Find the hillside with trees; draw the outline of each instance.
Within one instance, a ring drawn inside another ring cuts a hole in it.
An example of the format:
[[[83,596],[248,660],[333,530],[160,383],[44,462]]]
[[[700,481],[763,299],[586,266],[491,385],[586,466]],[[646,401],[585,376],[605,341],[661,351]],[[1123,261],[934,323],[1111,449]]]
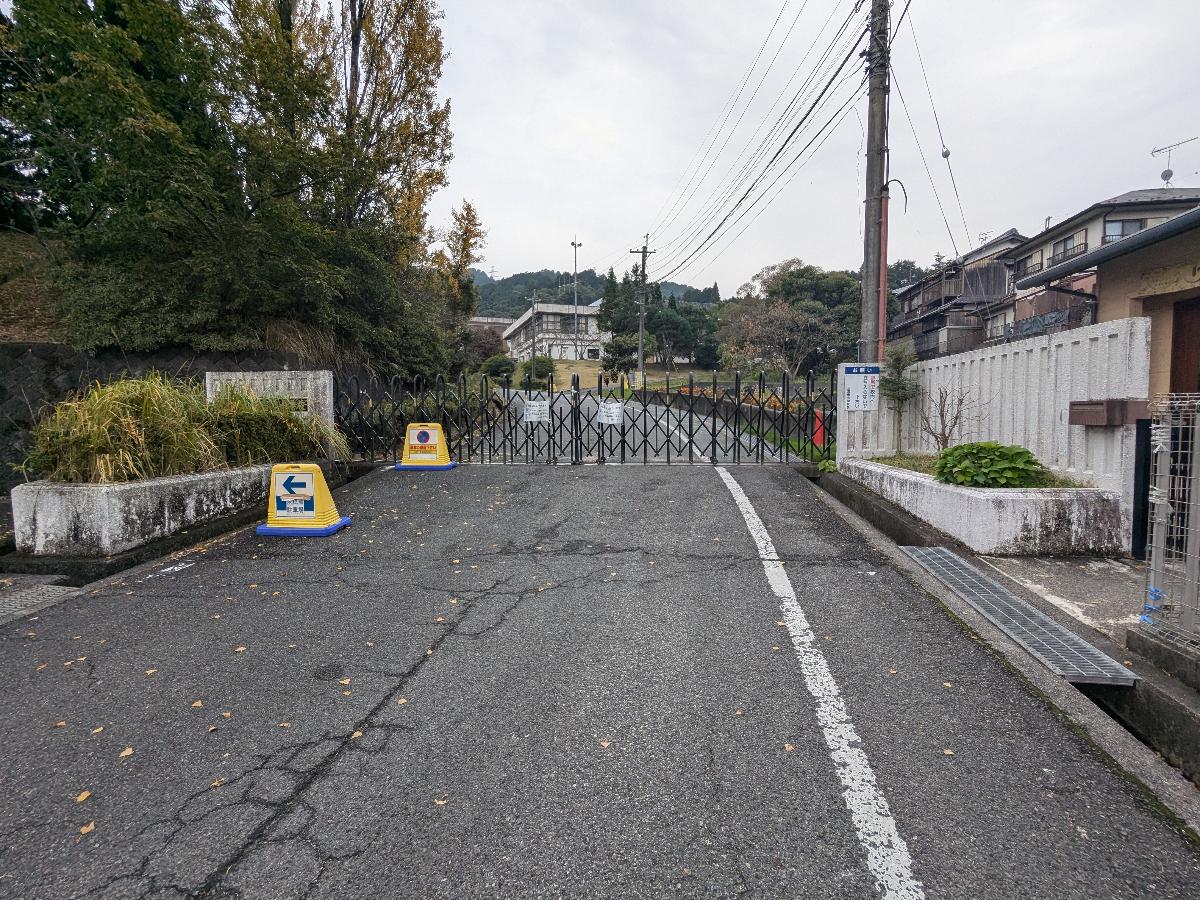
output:
[[[0,19],[0,229],[25,236],[41,249],[57,335],[78,347],[150,350],[174,345],[200,350],[289,349],[318,362],[364,364],[389,375],[444,370],[465,358],[464,321],[475,312],[479,295],[468,269],[480,258],[485,233],[477,213],[465,200],[445,228],[432,228],[426,213],[431,196],[445,185],[451,153],[450,104],[437,93],[445,55],[436,0],[318,3],[313,0],[226,0],[220,4],[130,0],[90,3],[18,0]]]
[[[472,269],[471,274],[480,293],[479,315],[517,317],[534,302],[572,303],[574,299],[574,273],[547,269],[534,272],[518,273],[495,280],[479,269]],[[672,282],[663,282],[657,286],[664,300],[675,299],[686,304],[716,304],[721,300],[718,285],[702,289]],[[590,268],[579,272],[579,304],[589,305],[602,297],[607,279]]]

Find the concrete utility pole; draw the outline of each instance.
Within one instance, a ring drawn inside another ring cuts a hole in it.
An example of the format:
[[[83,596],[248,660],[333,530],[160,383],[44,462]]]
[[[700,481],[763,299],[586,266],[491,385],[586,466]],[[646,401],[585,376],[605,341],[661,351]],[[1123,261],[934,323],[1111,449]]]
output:
[[[861,313],[862,324],[859,346],[859,360],[868,362],[882,361],[886,330],[887,272],[886,220],[888,191],[887,135],[890,49],[889,44],[889,0],[871,0],[870,36],[866,56],[868,61],[869,95],[866,147],[866,181],[863,286]]]
[[[581,350],[579,334],[579,329],[578,286],[578,249],[583,246],[581,242],[577,242],[577,236],[571,243],[574,253],[574,337],[575,343],[576,361],[579,361],[581,357]]]
[[[649,234],[647,232],[642,249],[632,249],[629,253],[641,255],[641,287],[639,307],[639,331],[638,354],[639,387],[644,390],[646,381],[645,372],[644,347],[645,321],[646,304],[648,291],[647,274],[648,254],[655,252],[648,249]]]

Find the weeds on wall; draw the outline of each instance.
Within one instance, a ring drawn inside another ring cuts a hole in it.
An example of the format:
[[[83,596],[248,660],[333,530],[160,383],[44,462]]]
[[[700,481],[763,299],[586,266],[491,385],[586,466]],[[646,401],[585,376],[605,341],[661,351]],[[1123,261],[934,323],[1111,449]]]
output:
[[[33,449],[20,468],[26,477],[44,477],[52,481],[75,483],[108,483],[202,472],[230,467],[328,457],[347,458],[348,449],[341,433],[320,418],[297,414],[286,399],[257,397],[244,388],[227,384],[210,405],[201,387],[153,372],[141,378],[128,378],[93,386],[57,404],[33,426]]]

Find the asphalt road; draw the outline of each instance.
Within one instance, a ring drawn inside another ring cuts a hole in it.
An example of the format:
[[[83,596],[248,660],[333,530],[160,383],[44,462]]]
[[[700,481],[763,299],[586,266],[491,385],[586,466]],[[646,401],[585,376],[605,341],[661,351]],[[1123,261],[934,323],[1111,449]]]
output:
[[[504,412],[493,427],[472,439],[470,449],[462,455],[479,462],[569,462],[577,452],[582,462],[690,462],[715,461],[723,463],[784,462],[782,452],[756,432],[767,431],[770,426],[757,420],[751,406],[740,410],[746,419],[733,423],[726,412],[713,416],[698,406],[694,413],[659,403],[628,400],[623,403],[620,423],[604,423],[598,415],[603,401],[615,399],[611,392],[600,398],[595,391],[581,391],[576,414],[573,394],[561,391],[553,394],[546,421],[525,422],[524,410],[527,399],[547,400],[545,393],[524,394],[513,390],[506,402]]]
[[[372,474],[337,494],[355,525],[329,540],[262,539],[245,530],[156,566],[142,568],[0,631],[0,897],[719,896],[874,897],[888,884],[899,897],[1194,897],[1200,880],[1200,852],[1128,781],[1001,662],[819,500],[804,479],[785,467],[729,468],[734,490],[710,467],[462,467],[450,472]],[[766,531],[754,536],[738,491]]]

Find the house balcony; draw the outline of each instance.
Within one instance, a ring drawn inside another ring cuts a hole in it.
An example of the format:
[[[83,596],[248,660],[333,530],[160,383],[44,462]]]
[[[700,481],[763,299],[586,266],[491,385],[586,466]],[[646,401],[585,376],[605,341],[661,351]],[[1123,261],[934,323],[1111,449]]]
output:
[[[1044,267],[1043,262],[1036,262],[1016,269],[1013,274],[1013,279],[1018,280],[1027,276],[1035,274],[1041,271]]]
[[[1059,263],[1087,252],[1088,246],[1088,242],[1082,242],[1051,256],[1047,265],[1053,266]]]

